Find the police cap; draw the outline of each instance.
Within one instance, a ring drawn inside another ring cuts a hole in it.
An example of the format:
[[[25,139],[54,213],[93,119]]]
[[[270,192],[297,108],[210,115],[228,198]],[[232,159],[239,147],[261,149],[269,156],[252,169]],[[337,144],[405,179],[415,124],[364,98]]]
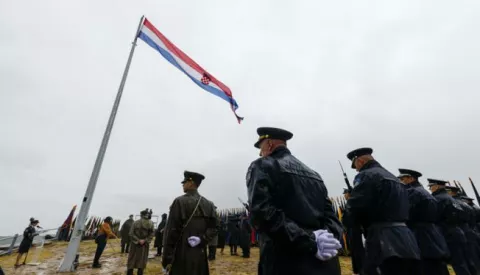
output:
[[[430,178],[426,180],[429,182],[428,186],[430,187],[436,185],[440,185],[445,186],[448,182],[443,180],[431,179]]]
[[[254,145],[256,148],[260,148],[260,144],[263,140],[268,139],[276,139],[285,141],[289,140],[293,137],[292,133],[286,130],[278,128],[268,127],[261,127],[257,129],[257,133],[259,137],[257,141]]]
[[[399,174],[398,178],[407,177],[405,176],[410,176],[416,179],[420,178],[423,175],[419,172],[414,170],[408,169],[404,169],[400,168],[399,170],[398,168],[400,175]]]
[[[351,168],[355,168],[354,161],[355,159],[364,155],[370,155],[373,153],[373,149],[366,147],[362,147],[364,148],[359,148],[352,151],[347,154],[347,158],[351,160],[352,162]]]
[[[188,181],[190,180],[194,182],[198,187],[205,178],[202,174],[194,172],[188,171],[184,171],[184,179],[181,183],[183,184]]]

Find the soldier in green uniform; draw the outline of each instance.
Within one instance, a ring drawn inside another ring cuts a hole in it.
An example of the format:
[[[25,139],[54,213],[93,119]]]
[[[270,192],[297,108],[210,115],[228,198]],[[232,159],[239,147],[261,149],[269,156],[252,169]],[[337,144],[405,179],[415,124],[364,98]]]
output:
[[[132,227],[130,231],[130,237],[131,245],[128,258],[127,267],[127,275],[133,275],[133,269],[138,269],[137,274],[142,275],[143,271],[147,264],[148,259],[149,245],[153,239],[155,230],[153,222],[149,219],[150,215],[147,209],[140,212],[141,218],[133,223]]]
[[[124,222],[124,223],[121,228],[120,233],[121,231],[121,253],[129,253],[130,241],[130,230],[134,222],[133,215],[130,215],[128,220]]]
[[[185,194],[175,199],[171,206],[168,221],[164,233],[164,250],[162,258],[162,266],[172,275],[209,275],[207,253],[206,249],[209,243],[217,234],[219,226],[219,220],[213,203],[198,193],[198,188],[205,177],[198,173],[185,171],[182,183]]]

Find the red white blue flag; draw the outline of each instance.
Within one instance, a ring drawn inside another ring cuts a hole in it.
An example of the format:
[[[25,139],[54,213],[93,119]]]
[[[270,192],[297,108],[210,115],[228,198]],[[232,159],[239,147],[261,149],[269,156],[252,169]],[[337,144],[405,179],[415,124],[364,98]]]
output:
[[[228,102],[239,123],[243,120],[243,117],[238,116],[236,112],[238,105],[234,98],[230,89],[225,85],[205,70],[172,43],[146,19],[145,19],[139,33],[138,37],[161,54],[168,61],[189,77],[192,81],[205,90],[219,97]]]

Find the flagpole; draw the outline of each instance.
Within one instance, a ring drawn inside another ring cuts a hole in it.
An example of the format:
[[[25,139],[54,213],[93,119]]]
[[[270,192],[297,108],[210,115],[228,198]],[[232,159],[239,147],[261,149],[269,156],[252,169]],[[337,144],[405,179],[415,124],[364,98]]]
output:
[[[134,38],[128,59],[118,91],[102,141],[86,191],[82,201],[80,211],[77,217],[77,221],[65,255],[63,260],[58,270],[60,272],[68,272],[75,271],[76,267],[74,263],[79,249],[81,239],[85,229],[85,223],[91,204],[99,175],[113,126],[120,102],[127,77],[134,52],[137,40],[139,34],[144,20],[144,16],[142,16]]]

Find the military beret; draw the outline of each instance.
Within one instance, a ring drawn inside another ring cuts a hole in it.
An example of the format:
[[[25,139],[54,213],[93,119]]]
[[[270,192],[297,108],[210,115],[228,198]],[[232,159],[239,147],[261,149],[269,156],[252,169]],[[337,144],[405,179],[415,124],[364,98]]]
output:
[[[146,209],[141,211],[140,214],[141,215],[147,215],[149,213],[148,208]]]
[[[426,180],[429,182],[428,186],[441,185],[445,186],[448,182],[443,180],[431,179],[430,178]]]
[[[184,172],[184,179],[181,183],[183,184],[188,181],[190,180],[194,181],[197,185],[200,185],[201,183],[205,178],[206,177],[201,174],[195,172],[185,171]]]
[[[400,174],[398,177],[399,178],[403,177],[410,176],[417,179],[421,177],[423,175],[419,172],[414,170],[408,169],[400,169],[402,168],[398,169]]]
[[[268,139],[276,139],[285,141],[289,140],[293,137],[292,133],[286,130],[278,128],[268,127],[261,127],[257,129],[257,133],[259,137],[257,141],[254,145],[256,148],[260,148],[260,144],[263,140]]]
[[[364,155],[370,155],[373,153],[373,149],[366,147],[362,148],[356,149],[347,154],[347,158],[351,160],[352,162],[351,168],[355,168],[354,164],[354,160],[356,157],[360,157]]]

